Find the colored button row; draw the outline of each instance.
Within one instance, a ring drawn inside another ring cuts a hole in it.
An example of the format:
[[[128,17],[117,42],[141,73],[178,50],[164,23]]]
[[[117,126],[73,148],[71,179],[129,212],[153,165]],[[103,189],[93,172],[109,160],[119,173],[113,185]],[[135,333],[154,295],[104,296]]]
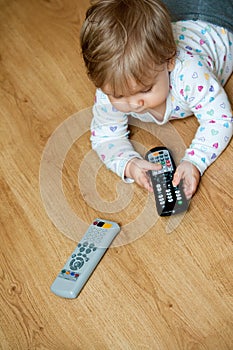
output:
[[[94,220],[93,225],[107,229],[111,228],[112,226],[112,224],[101,221],[95,221]]]
[[[80,276],[78,275],[80,274],[72,272],[68,270],[63,269],[61,272],[63,274],[69,275],[76,278]]]

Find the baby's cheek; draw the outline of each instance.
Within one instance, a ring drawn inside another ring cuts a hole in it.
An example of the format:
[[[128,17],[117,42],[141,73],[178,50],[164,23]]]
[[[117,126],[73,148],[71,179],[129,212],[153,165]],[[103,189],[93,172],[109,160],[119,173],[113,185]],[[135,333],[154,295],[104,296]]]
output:
[[[126,102],[122,101],[113,101],[113,103],[110,99],[110,101],[112,105],[113,111],[116,110],[114,111],[119,111],[125,113],[126,113],[130,112],[128,106],[128,104]]]

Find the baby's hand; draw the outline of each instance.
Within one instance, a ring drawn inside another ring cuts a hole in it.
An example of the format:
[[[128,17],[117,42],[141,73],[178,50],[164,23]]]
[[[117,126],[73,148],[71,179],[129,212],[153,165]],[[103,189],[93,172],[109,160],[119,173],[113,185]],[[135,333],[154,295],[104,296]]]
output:
[[[185,195],[187,199],[190,199],[196,191],[201,178],[199,170],[191,163],[187,161],[183,161],[177,168],[173,178],[173,186],[177,186],[180,182],[182,179],[183,181],[183,188]]]
[[[159,164],[151,163],[145,160],[137,158],[134,158],[128,162],[126,166],[125,173],[125,177],[131,178],[135,180],[136,183],[150,192],[153,192],[153,187],[151,186],[151,182],[148,174],[148,170],[159,170],[163,167]]]

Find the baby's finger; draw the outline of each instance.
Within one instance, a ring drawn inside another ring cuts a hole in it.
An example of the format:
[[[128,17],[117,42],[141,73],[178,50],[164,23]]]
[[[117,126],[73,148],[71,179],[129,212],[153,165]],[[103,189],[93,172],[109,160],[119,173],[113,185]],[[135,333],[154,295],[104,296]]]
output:
[[[184,183],[183,190],[185,195],[188,200],[191,199],[192,196],[195,191],[194,190],[192,187],[192,186],[185,184]]]
[[[139,181],[137,181],[139,185],[147,190],[147,191],[152,192],[153,192],[153,188],[150,181],[149,176],[148,178],[147,174],[143,174],[138,180]]]
[[[143,186],[147,191],[152,193],[153,192],[153,188],[149,182],[145,182]]]
[[[151,163],[145,160],[143,164],[144,169],[147,170],[160,170],[162,167],[163,166],[159,163]]]
[[[181,180],[181,177],[178,171],[176,171],[173,177],[173,178],[172,182],[173,186],[178,186]]]

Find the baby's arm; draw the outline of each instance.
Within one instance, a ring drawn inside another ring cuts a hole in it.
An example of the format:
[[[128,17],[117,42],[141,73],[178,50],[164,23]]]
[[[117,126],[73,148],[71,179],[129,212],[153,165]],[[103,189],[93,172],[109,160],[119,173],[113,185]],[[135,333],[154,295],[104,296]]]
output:
[[[93,118],[91,128],[91,140],[93,149],[95,150],[108,169],[114,172],[126,182],[132,182],[134,181],[151,192],[152,189],[146,172],[149,170],[157,170],[162,166],[152,165],[148,162],[142,159],[141,155],[135,151],[128,137],[129,136],[128,125],[128,119],[127,115],[116,110],[111,104],[107,96],[97,89],[96,97],[96,101],[93,108]]]
[[[214,162],[227,146],[232,136],[233,129],[232,126],[232,113],[230,104],[226,94],[223,88],[211,72],[196,68],[195,73],[191,70],[190,76],[186,79],[185,84],[180,90],[186,103],[190,101],[195,102],[189,107],[197,118],[200,125],[192,142],[186,152],[181,164],[177,167],[177,171],[174,177],[174,186],[183,178],[184,184],[185,194],[189,197],[196,191],[200,178],[208,167]],[[198,80],[195,78],[198,74]]]

